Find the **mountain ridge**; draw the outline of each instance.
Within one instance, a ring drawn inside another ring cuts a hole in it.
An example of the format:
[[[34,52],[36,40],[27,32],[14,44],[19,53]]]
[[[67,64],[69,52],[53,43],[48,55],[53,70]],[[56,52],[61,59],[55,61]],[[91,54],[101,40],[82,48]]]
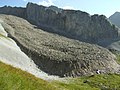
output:
[[[112,42],[116,39],[119,38],[119,34],[118,32],[119,28],[118,28],[114,25],[111,24],[104,15],[98,15],[96,14],[91,16],[87,13],[79,10],[65,10],[55,7],[57,6],[53,6],[47,7],[31,3],[28,3],[26,6],[26,8],[8,7],[1,7],[0,9],[0,13],[2,14],[6,14],[18,16],[23,18],[27,20],[31,23],[37,26],[37,28],[40,28],[46,31],[58,34],[69,38],[74,39],[85,42],[97,44],[102,46],[106,47],[110,44],[108,44],[104,42],[105,40],[108,41]],[[19,10],[19,13],[15,13],[18,12]]]
[[[119,20],[120,16],[120,12],[115,12],[114,14],[109,17],[109,20],[114,24],[120,28],[120,18]]]

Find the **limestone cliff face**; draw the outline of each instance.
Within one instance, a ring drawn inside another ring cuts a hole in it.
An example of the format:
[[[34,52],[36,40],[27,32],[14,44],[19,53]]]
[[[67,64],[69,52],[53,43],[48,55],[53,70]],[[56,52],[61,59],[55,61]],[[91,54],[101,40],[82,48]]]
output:
[[[5,14],[9,14],[21,17],[26,19],[33,24],[37,25],[38,27],[43,29],[44,30],[55,33],[71,38],[86,42],[98,44],[104,46],[105,42],[103,41],[110,41],[115,39],[118,38],[118,28],[110,23],[104,15],[96,15],[90,16],[88,13],[77,10],[65,10],[58,8],[54,6],[46,7],[31,3],[28,3],[26,7],[26,8],[8,7],[4,7],[0,8],[0,13]]]
[[[28,3],[26,8],[27,14],[27,19],[31,22],[44,29],[48,31],[53,32],[66,36],[70,38],[76,39],[82,41],[93,43],[98,43],[98,41],[103,41],[107,39],[114,39],[118,37],[118,28],[111,24],[110,23],[104,15],[96,15],[90,16],[88,13],[80,11],[74,10],[63,10],[58,8],[56,11],[50,8],[45,7],[30,3]],[[50,28],[52,29],[49,29]]]
[[[0,7],[0,14],[4,14],[13,15],[24,18],[26,18],[26,9],[21,7],[15,7],[7,6],[3,6],[5,7]]]

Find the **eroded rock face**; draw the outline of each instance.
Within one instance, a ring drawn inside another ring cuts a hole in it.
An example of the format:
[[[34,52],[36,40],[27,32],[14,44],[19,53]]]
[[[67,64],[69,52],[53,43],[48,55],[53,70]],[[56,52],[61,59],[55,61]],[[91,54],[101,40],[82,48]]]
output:
[[[21,8],[13,7],[15,8],[10,7],[6,7],[0,8],[0,13],[15,15],[26,19],[33,24],[37,25],[39,29],[40,28],[43,29],[43,30],[59,34],[66,37],[82,41],[86,42],[93,43],[106,47],[110,43],[106,43],[106,41],[107,41],[111,42],[117,38],[118,38],[118,28],[114,25],[111,24],[104,15],[96,15],[90,16],[88,13],[77,10],[65,10],[58,8],[54,6],[47,7],[36,5],[38,4],[28,3],[26,7],[27,8]]]
[[[0,15],[0,20],[1,18],[4,22],[2,25],[8,33],[8,36],[15,40],[17,43],[26,54],[31,58],[32,58],[38,67],[45,72],[52,75],[58,75],[62,77],[67,76],[73,77],[85,75],[96,74],[98,69],[99,71],[100,69],[101,73],[114,73],[118,71],[119,66],[116,62],[116,57],[109,51],[108,50],[97,45],[80,42],[76,40],[70,39],[54,34],[49,33],[44,31],[40,29],[36,29],[30,24],[27,21],[17,17],[13,16]]]
[[[110,23],[104,15],[96,15],[90,16],[88,13],[77,10],[62,10],[58,8],[58,10],[49,9],[46,7],[45,7],[30,3],[28,3],[26,9],[27,13],[27,17],[28,21],[29,21],[44,29],[48,31],[57,33],[61,35],[67,36],[67,37],[91,43],[97,43],[99,44],[100,41],[108,40],[115,39],[118,37],[118,28],[111,24]],[[103,46],[105,46],[101,44],[100,42],[100,44]],[[50,28],[52,29],[49,29]]]
[[[15,7],[7,6],[3,6],[5,7],[0,7],[0,14],[4,14],[13,15],[24,18],[26,18],[26,9],[21,7]]]

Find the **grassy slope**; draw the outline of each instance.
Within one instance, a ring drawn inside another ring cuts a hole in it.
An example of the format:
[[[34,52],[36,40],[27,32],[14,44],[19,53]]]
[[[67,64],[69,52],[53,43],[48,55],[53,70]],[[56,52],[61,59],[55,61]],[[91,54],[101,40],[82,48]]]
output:
[[[0,62],[0,90],[58,90],[58,88],[56,89],[52,84],[45,81],[37,78],[32,75],[29,74],[23,71],[22,71],[19,69],[14,68],[8,65],[6,65]]]
[[[83,77],[79,78],[71,79],[66,82],[52,81],[54,82],[47,82],[43,80],[37,78],[32,75],[29,74],[23,71],[22,71],[19,69],[14,68],[8,65],[4,64],[0,62],[0,90],[120,90],[120,75],[115,74],[101,75],[96,75],[88,77]]]
[[[68,85],[66,82],[66,84],[61,82],[62,83],[58,82],[54,82],[54,84],[60,85],[58,86],[69,90],[120,90],[120,75],[114,74],[109,74],[107,75],[96,75],[88,77],[74,78],[76,79],[69,80],[69,81]]]

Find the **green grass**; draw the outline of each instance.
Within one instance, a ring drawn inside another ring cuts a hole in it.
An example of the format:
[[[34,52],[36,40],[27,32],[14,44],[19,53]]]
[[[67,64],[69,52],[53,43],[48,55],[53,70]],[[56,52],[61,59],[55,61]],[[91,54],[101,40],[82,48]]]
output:
[[[39,79],[32,75],[20,70],[21,69],[17,69],[12,67],[8,65],[6,65],[0,62],[0,90],[60,90],[54,86],[50,83],[41,79]]]
[[[116,74],[106,74],[96,75],[84,77],[77,78],[71,79],[69,79],[64,82],[64,80],[62,81],[56,81],[48,82],[41,79],[37,78],[34,76],[24,71],[22,71],[19,69],[14,68],[10,66],[0,62],[0,90],[120,90],[120,75]]]
[[[87,80],[87,84],[88,84],[92,87],[100,88],[102,90],[120,90],[120,75],[116,74],[109,74],[107,75],[96,75],[93,77],[89,77]]]
[[[56,81],[55,83],[54,81],[55,86],[56,84],[60,87],[58,88],[62,87],[60,88],[65,88],[67,90],[120,90],[120,75],[116,74],[105,74],[107,75],[103,74],[105,75],[97,75],[86,77],[77,78],[69,80],[69,82],[65,83],[61,82],[61,83]]]
[[[54,81],[53,84],[62,89],[67,90],[101,90],[99,88],[93,87],[86,83],[84,83],[84,79],[82,78],[77,78],[75,79],[71,79],[66,82],[62,82]]]

